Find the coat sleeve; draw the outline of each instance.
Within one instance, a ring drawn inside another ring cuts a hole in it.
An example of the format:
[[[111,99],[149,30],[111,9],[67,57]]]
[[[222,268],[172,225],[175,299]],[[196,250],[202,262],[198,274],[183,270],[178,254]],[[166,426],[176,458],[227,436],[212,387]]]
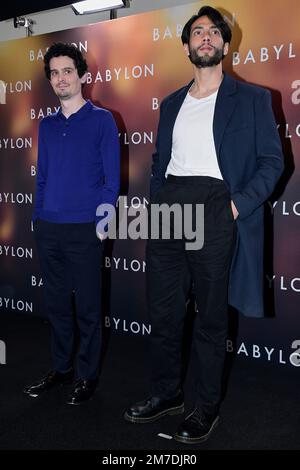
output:
[[[268,90],[264,90],[265,93],[256,95],[254,106],[255,114],[256,157],[256,170],[250,181],[239,191],[232,194],[232,199],[239,213],[239,218],[242,219],[247,217],[257,208],[264,203],[271,194],[283,170],[283,159],[282,148],[271,104],[271,95]]]
[[[161,135],[162,131],[162,117],[164,110],[165,105],[165,101],[162,101],[160,108],[160,115],[157,133],[156,143],[155,146],[155,150],[152,156],[152,172],[150,182],[150,200],[152,200],[155,193],[158,191],[162,184],[162,178],[160,164],[160,141],[162,137]]]

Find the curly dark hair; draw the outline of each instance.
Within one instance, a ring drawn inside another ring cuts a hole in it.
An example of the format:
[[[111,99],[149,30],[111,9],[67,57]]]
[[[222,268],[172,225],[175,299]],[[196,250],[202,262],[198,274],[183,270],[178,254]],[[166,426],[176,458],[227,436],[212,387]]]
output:
[[[87,63],[82,54],[75,45],[58,42],[50,46],[46,53],[44,57],[44,68],[46,76],[50,81],[50,60],[54,57],[67,56],[73,59],[74,64],[80,78],[87,72],[88,68]]]
[[[198,13],[192,16],[185,25],[182,32],[181,39],[183,44],[189,44],[190,35],[191,31],[192,24],[199,18],[203,16],[207,16],[214,24],[220,31],[223,39],[224,43],[231,43],[232,33],[230,27],[224,19],[221,13],[217,10],[209,6],[203,6],[198,12]]]

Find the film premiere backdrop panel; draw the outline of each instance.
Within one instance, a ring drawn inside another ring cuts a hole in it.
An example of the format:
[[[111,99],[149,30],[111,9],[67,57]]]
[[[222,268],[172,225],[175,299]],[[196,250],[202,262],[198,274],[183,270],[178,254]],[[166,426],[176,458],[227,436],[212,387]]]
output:
[[[32,235],[31,216],[35,185],[38,123],[43,117],[57,110],[58,104],[43,73],[43,54],[54,41],[73,42],[86,54],[90,72],[84,94],[95,103],[112,111],[118,124],[122,149],[122,194],[126,196],[126,208],[147,206],[150,169],[161,98],[188,82],[192,76],[191,68],[182,51],[180,37],[183,23],[199,8],[199,2],[190,4],[30,38],[0,43],[0,206],[1,214],[0,237],[0,312],[16,312],[26,314],[43,315],[41,288],[42,282]],[[299,0],[273,1],[272,8],[258,0],[226,0],[226,4],[210,1],[211,6],[222,7],[233,29],[233,42],[225,64],[225,70],[247,81],[267,87],[272,91],[274,108],[285,154],[288,184],[279,186],[274,198],[266,203],[267,231],[274,229],[274,236],[267,237],[267,245],[273,246],[274,258],[266,274],[266,289],[274,290],[275,305],[268,313],[270,318],[259,320],[240,319],[236,351],[242,357],[258,360],[265,360],[283,367],[299,368],[300,337],[298,311],[300,288],[299,255],[299,222],[300,218],[299,183],[300,124],[299,120],[300,86],[299,68],[300,44],[298,25],[300,6]],[[113,284],[105,315],[105,326],[118,333],[130,335],[149,335],[152,329],[146,317],[145,298],[145,241],[117,240],[111,255],[105,256],[104,267]],[[227,351],[232,351],[234,342],[229,338]]]

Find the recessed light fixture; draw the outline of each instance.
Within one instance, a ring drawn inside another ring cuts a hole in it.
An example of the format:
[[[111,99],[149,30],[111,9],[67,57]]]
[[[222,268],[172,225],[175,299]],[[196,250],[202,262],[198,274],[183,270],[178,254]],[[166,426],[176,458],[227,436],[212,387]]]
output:
[[[87,0],[79,2],[72,4],[73,9],[77,15],[82,15],[107,10],[111,10],[126,7],[127,1],[125,0]]]

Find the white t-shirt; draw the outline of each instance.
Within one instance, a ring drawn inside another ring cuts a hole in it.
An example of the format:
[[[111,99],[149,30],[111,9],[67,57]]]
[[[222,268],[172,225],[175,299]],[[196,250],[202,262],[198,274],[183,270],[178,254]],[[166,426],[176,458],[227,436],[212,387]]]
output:
[[[209,176],[223,180],[218,164],[213,135],[213,119],[215,106],[218,90],[207,97],[199,99],[194,98],[188,93],[181,107],[176,119],[173,131],[172,142],[172,149],[171,158],[167,168],[165,176],[169,175],[182,176]]]

